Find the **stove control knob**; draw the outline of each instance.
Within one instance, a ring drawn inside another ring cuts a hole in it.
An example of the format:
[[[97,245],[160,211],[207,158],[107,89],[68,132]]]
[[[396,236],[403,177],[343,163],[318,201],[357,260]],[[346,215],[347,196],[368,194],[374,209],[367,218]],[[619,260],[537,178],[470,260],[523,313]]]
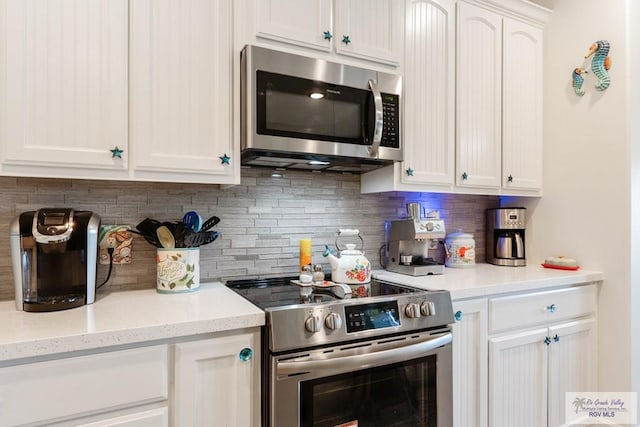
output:
[[[420,310],[422,315],[427,316],[433,316],[436,314],[435,305],[432,301],[424,301],[420,306]]]
[[[421,313],[420,312],[420,305],[416,303],[410,303],[405,306],[405,313],[407,317],[412,318],[416,318],[420,317]]]
[[[327,329],[333,330],[340,329],[342,326],[342,321],[341,316],[337,313],[334,312],[327,315],[325,319],[325,325]]]
[[[322,327],[322,325],[320,317],[312,314],[305,320],[305,328],[308,332],[315,333],[320,331]]]

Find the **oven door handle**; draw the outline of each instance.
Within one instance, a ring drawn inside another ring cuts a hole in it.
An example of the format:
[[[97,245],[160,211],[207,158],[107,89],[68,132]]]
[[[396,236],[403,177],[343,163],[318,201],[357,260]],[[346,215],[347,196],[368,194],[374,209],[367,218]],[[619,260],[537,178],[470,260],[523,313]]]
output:
[[[343,372],[363,369],[371,367],[401,362],[421,357],[426,355],[425,353],[446,345],[452,343],[452,333],[448,332],[435,338],[431,337],[429,339],[416,343],[410,345],[361,354],[338,357],[323,358],[314,360],[294,360],[280,361],[277,363],[276,374],[279,376],[285,376],[296,375],[311,372],[314,374],[335,374],[338,369]]]

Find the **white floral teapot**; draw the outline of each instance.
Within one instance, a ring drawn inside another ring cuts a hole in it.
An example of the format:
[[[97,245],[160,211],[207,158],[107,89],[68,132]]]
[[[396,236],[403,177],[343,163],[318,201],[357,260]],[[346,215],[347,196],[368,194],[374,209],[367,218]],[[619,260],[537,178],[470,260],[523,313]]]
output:
[[[357,236],[363,245],[364,242],[357,229],[341,229],[336,240],[336,247],[340,252],[339,257],[334,256],[335,251],[326,244],[323,256],[327,258],[331,265],[332,269],[332,281],[337,283],[352,284],[360,284],[369,283],[371,279],[371,268],[370,263],[364,255],[364,252],[356,249],[356,244],[350,243],[343,245],[347,248],[341,251],[337,241],[342,237]]]

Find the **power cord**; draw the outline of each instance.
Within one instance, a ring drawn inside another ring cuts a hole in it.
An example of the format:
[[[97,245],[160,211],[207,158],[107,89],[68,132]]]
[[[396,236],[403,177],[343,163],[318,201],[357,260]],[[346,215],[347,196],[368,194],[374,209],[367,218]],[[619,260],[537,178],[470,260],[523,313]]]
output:
[[[107,249],[109,256],[109,268],[107,276],[103,283],[99,285],[96,289],[99,289],[106,284],[109,280],[112,272],[113,262],[113,254],[115,250],[115,248],[111,247],[107,248]]]

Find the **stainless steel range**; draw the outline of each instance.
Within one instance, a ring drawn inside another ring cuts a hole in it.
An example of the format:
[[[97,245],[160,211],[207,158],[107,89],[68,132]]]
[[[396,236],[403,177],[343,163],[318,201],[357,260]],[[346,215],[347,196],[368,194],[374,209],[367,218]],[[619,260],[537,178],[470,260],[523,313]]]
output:
[[[450,326],[454,321],[449,291],[426,291],[375,280],[351,293],[333,292],[336,288],[300,287],[291,283],[292,278],[272,278],[228,281],[228,286],[265,311],[267,324],[263,329],[263,426],[336,426],[345,427],[386,426],[443,427],[452,425],[451,331]]]

